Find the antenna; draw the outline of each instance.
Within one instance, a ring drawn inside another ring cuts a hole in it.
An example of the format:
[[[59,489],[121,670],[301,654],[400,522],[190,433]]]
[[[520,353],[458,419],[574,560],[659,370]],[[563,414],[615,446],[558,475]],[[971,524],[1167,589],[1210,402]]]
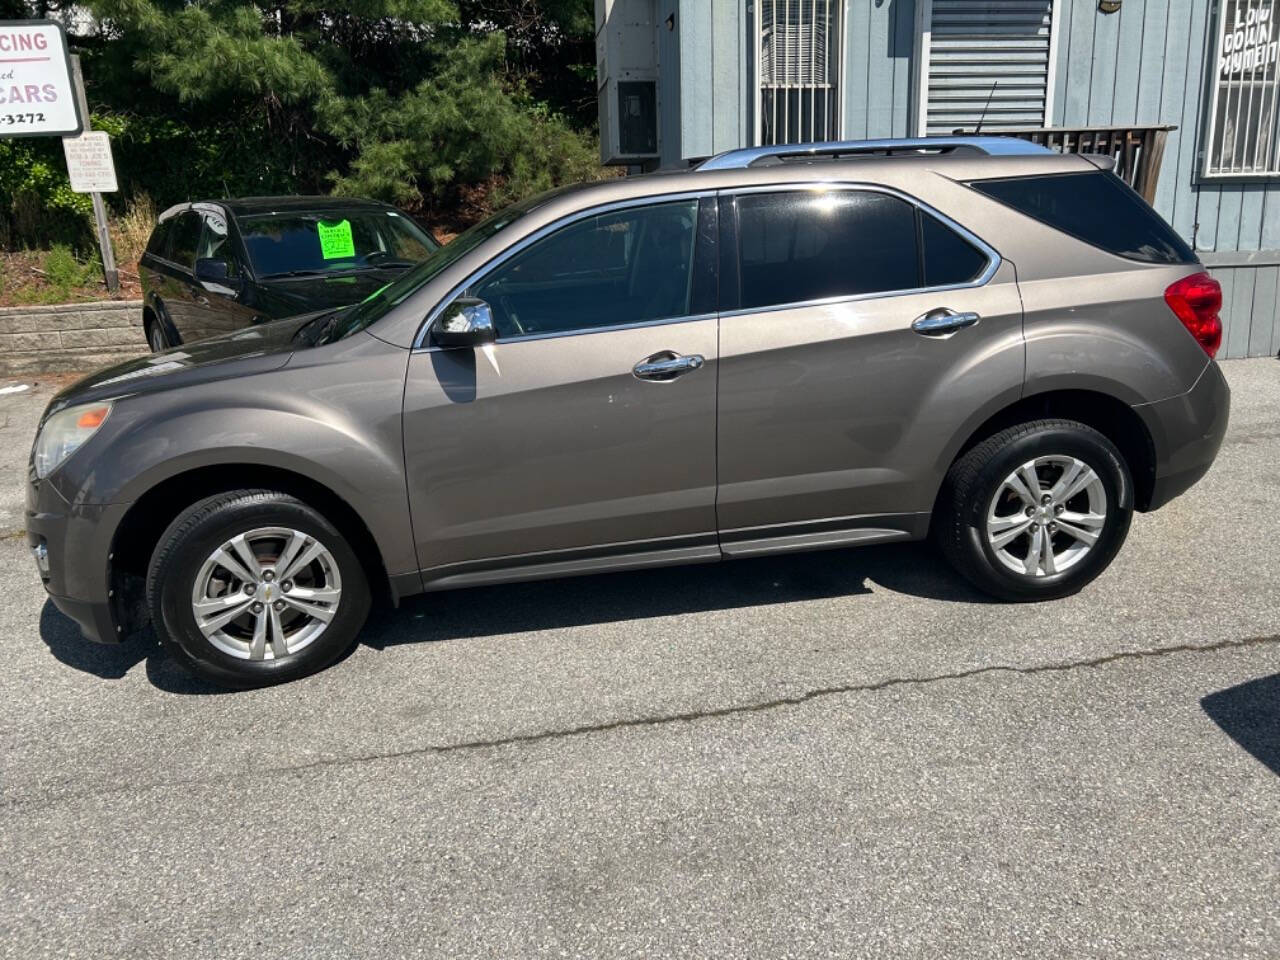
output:
[[[980,132],[998,84],[998,80],[993,82],[991,91],[984,106],[978,122],[974,130],[974,135],[980,134]]]

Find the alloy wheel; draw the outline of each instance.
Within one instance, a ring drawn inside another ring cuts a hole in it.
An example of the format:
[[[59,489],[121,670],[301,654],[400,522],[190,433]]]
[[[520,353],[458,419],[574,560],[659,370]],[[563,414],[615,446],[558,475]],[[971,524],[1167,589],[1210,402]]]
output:
[[[235,658],[251,660],[278,660],[301,651],[320,637],[336,614],[343,594],[338,564],[329,549],[314,536],[286,527],[263,527],[230,538],[211,553],[196,576],[191,599],[192,612],[198,629],[217,649]]]
[[[1070,456],[1053,455],[1039,457],[1024,463],[1007,476],[999,486],[988,507],[985,528],[986,541],[1000,563],[1014,573],[1027,577],[1044,578],[1064,573],[1082,561],[1096,545],[1107,521],[1108,505],[1105,487],[1097,472],[1082,460]]]

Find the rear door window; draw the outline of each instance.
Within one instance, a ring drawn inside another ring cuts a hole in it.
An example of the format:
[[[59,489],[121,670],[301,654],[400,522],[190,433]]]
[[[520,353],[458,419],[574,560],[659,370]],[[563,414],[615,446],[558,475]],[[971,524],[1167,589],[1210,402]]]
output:
[[[1190,247],[1132,190],[1114,174],[1102,171],[971,181],[972,188],[1055,229],[1115,255],[1142,262],[1172,264],[1193,263],[1197,259]]]
[[[173,230],[173,237],[169,259],[188,269],[192,267],[201,234],[203,219],[198,213],[186,212],[179,217]]]
[[[745,194],[737,197],[741,297],[740,308],[750,309],[832,298],[910,290],[920,285],[915,207],[900,198],[872,191],[834,190]]]

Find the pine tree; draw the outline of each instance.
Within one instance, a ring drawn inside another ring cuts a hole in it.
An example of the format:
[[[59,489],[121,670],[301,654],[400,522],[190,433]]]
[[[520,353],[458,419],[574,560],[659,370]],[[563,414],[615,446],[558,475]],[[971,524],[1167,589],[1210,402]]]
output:
[[[299,187],[373,196],[413,206],[442,203],[477,186],[497,202],[570,180],[600,175],[593,139],[538,97],[551,91],[578,111],[594,86],[588,77],[548,64],[547,51],[591,37],[590,5],[584,0],[563,0],[543,5],[517,0],[490,0],[461,9],[449,0],[354,0],[343,4],[314,0],[268,3],[245,0],[89,0],[87,5],[101,25],[93,46],[91,98],[104,98],[116,111],[168,112],[229,131],[223,148],[237,184],[258,163],[261,183],[293,180]],[[510,51],[500,26],[514,26],[520,31],[521,47]]]

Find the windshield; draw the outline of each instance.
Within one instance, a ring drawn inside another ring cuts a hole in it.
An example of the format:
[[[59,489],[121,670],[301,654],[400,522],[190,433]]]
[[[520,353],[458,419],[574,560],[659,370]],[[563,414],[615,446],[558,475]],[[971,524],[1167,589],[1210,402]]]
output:
[[[379,290],[341,317],[330,334],[323,339],[329,342],[340,339],[363,329],[382,317],[459,259],[522,217],[546,196],[542,195],[512,206],[465,231],[401,277]]]
[[[392,266],[407,266],[419,263],[439,249],[439,245],[406,216],[395,211],[375,209],[309,211],[245,216],[237,221],[254,271],[260,279],[340,273]]]

